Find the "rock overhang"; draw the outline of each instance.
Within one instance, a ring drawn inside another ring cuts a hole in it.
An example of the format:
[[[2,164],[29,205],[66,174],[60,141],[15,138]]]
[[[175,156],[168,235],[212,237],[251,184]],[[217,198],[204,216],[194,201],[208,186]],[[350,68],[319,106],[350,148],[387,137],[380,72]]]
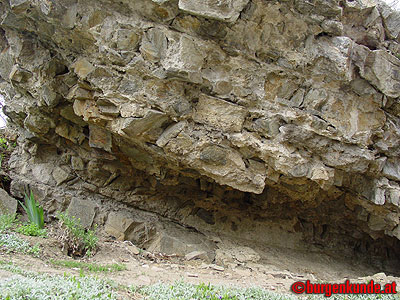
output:
[[[204,1],[200,6],[191,0],[122,2],[104,1],[57,1],[48,4],[26,1],[1,1],[1,89],[6,98],[6,111],[21,134],[21,140],[67,148],[69,153],[48,176],[34,176],[38,180],[46,179],[46,185],[63,185],[78,178],[101,189],[113,184],[122,184],[119,178],[130,176],[129,168],[141,170],[162,184],[174,186],[183,182],[182,177],[213,181],[241,192],[262,195],[270,188],[278,190],[284,198],[315,206],[323,201],[344,201],[353,215],[360,215],[358,227],[374,238],[386,236],[400,237],[398,214],[400,194],[397,165],[399,150],[399,115],[397,107],[400,90],[399,34],[396,30],[398,15],[383,4],[370,1],[240,1]],[[15,164],[15,172],[23,174],[47,174],[41,166],[32,168]],[[141,187],[123,182],[132,189]],[[35,153],[29,159],[34,163]]]

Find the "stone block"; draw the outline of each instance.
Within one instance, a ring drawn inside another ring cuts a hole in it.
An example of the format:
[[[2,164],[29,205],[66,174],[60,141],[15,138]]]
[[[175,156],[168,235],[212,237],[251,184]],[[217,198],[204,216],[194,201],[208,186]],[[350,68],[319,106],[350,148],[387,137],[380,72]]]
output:
[[[68,207],[67,212],[69,216],[74,216],[75,218],[79,218],[82,225],[86,228],[90,228],[93,222],[95,214],[95,210],[96,206],[95,202],[92,201],[88,199],[83,199],[75,197],[73,198],[72,198],[71,202]]]
[[[193,117],[194,121],[200,123],[212,126],[227,131],[240,132],[242,129],[246,114],[246,110],[242,107],[223,100],[205,95],[201,95],[198,103]]]
[[[200,45],[196,44],[193,38],[182,36],[177,41],[169,40],[167,52],[161,61],[162,65],[169,75],[175,76],[191,82],[198,83],[202,83],[202,77],[200,73],[202,67],[204,63],[205,53],[201,49]]]
[[[124,240],[126,239],[126,235],[128,232],[132,224],[134,224],[134,220],[131,218],[126,214],[119,212],[111,212],[108,216],[107,221],[105,225],[105,232],[110,235],[118,239],[119,240]]]
[[[128,136],[133,137],[142,136],[146,133],[152,130],[161,128],[164,123],[168,120],[168,116],[164,113],[159,111],[153,110],[148,110],[145,114],[143,118],[126,118],[122,126],[122,131],[126,133]]]
[[[79,58],[73,65],[73,67],[75,72],[81,79],[85,79],[89,74],[95,70],[95,67],[85,58]]]
[[[53,171],[52,175],[57,185],[60,185],[65,182],[72,179],[73,177],[69,169],[60,167],[56,167]]]
[[[383,168],[382,173],[388,178],[393,180],[400,181],[400,160],[395,158],[390,158],[392,159],[387,160]]]
[[[0,214],[15,214],[17,210],[17,200],[9,195],[5,190],[0,188]]]
[[[194,15],[198,15],[207,18],[214,19],[227,22],[235,22],[238,18],[241,11],[242,11],[249,1],[250,0],[227,0],[223,1],[207,0],[200,1],[190,0],[179,0],[179,8],[182,10]]]
[[[184,128],[187,124],[187,122],[186,121],[182,121],[178,123],[176,123],[168,127],[161,135],[158,139],[156,143],[159,147],[164,147],[171,139],[176,137]]]
[[[214,244],[202,235],[198,233],[188,231],[180,226],[171,224],[164,224],[163,228],[159,228],[147,248],[151,252],[159,252],[167,254],[174,254],[182,256],[185,256],[196,251],[206,252],[203,257],[207,262],[212,262],[215,256],[214,249]]]
[[[361,69],[361,76],[368,80],[371,84],[375,86],[381,91],[385,94],[390,97],[396,98],[400,96],[400,60],[386,51],[384,50],[377,50],[373,51],[370,51],[367,56]]]
[[[103,149],[106,151],[111,152],[112,144],[112,137],[110,132],[103,128],[90,124],[89,127],[89,143],[90,147],[98,148]]]

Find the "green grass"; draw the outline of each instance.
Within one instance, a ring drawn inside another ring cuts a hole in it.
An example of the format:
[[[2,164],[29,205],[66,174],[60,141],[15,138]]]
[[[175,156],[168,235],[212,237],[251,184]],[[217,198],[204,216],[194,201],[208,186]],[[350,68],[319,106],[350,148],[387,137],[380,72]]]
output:
[[[0,265],[0,269],[6,270],[16,274],[4,280],[0,281],[0,288],[1,292],[0,299],[9,300],[18,300],[22,299],[37,300],[45,299],[58,300],[70,299],[71,300],[102,300],[109,299],[114,300],[119,299],[114,287],[106,281],[90,277],[82,276],[77,277],[64,274],[64,276],[58,275],[48,275],[25,271],[16,266],[2,262]]]
[[[108,264],[104,265],[93,263],[88,263],[76,261],[68,260],[50,260],[50,263],[56,266],[58,266],[70,268],[75,268],[91,272],[110,272],[123,271],[127,269],[126,266],[127,265],[114,263],[115,264]]]
[[[24,224],[22,224],[15,229],[16,232],[29,236],[36,236],[44,238],[48,237],[47,236],[47,230],[45,229],[40,229],[38,225],[31,222]]]
[[[7,231],[13,228],[16,224],[17,223],[16,216],[15,214],[2,214],[4,215],[0,215],[0,233],[3,232]]]

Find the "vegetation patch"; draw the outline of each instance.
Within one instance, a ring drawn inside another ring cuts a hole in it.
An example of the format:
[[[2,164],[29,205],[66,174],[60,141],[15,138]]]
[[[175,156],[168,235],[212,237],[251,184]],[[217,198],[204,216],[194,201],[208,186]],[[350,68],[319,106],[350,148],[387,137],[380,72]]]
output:
[[[16,215],[14,214],[2,214],[4,215],[0,215],[0,233],[7,231],[13,228],[17,224]]]
[[[9,170],[8,161],[11,154],[15,147],[16,147],[16,143],[11,141],[10,138],[6,137],[6,132],[2,129],[0,129],[0,187],[8,191],[9,189],[10,183]]]
[[[59,220],[59,229],[57,235],[57,237],[61,244],[63,250],[67,250],[67,255],[74,257],[81,257],[86,255],[89,256],[93,254],[97,247],[98,238],[95,233],[96,229],[92,230],[88,229],[86,230],[82,225],[79,218],[78,219],[73,216],[72,217],[67,214],[62,213],[58,213],[57,217]]]
[[[40,252],[40,249],[38,245],[30,246],[32,245],[28,242],[22,239],[13,233],[0,232],[0,249],[6,252],[7,253],[13,253],[30,254],[35,256],[39,256]]]
[[[21,201],[20,203],[21,205],[24,209],[28,216],[30,222],[36,225],[39,229],[43,229],[44,227],[44,215],[43,208],[38,204],[34,198],[33,192],[30,189],[29,192],[25,192],[25,203],[24,205]]]
[[[144,295],[146,300],[167,300],[171,299],[188,300],[194,299],[199,300],[246,300],[250,299],[255,300],[297,300],[298,298],[294,296],[278,294],[264,290],[260,288],[249,288],[243,289],[218,286],[214,286],[210,284],[204,284],[204,283],[197,285],[186,283],[182,281],[178,281],[171,285],[160,283],[155,285],[142,287],[134,291]]]
[[[27,272],[11,264],[0,264],[0,268],[15,273],[16,275],[0,282],[1,299],[9,300],[30,299],[34,300],[45,299],[59,300],[63,299],[80,300],[89,300],[94,299],[98,300],[109,299],[113,300],[118,298],[114,287],[102,280],[90,277],[80,276],[79,277],[64,275],[65,276],[40,274],[33,272]]]
[[[66,260],[50,260],[50,261],[53,265],[70,268],[76,268],[82,270],[93,272],[108,272],[123,271],[127,269],[125,264],[116,264],[118,263],[104,265],[93,263],[88,263],[76,261]]]
[[[46,238],[47,236],[47,230],[45,229],[40,229],[38,225],[30,222],[31,223],[23,224],[22,224],[16,228],[16,231],[19,233],[29,236],[36,236]]]

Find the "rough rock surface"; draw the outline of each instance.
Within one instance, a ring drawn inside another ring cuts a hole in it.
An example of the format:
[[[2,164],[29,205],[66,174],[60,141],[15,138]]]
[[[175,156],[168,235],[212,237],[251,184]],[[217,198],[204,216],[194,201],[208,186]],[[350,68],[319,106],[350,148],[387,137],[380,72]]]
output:
[[[348,248],[350,252],[386,253],[390,258],[400,242],[400,186],[400,105],[399,14],[382,3],[371,0],[288,1],[236,0],[223,1],[163,0],[114,1],[110,0],[0,0],[0,88],[6,99],[6,112],[19,136],[19,147],[9,162],[15,174],[11,190],[17,196],[24,182],[30,182],[46,202],[49,213],[67,208],[74,196],[105,208],[96,212],[95,222],[105,224],[108,215],[107,207],[134,214],[144,211],[211,235],[225,235],[245,240],[294,248],[318,246]],[[112,226],[115,235],[126,235],[129,225]]]
[[[17,200],[14,198],[9,196],[7,192],[3,189],[0,188],[0,214],[15,214],[17,210]]]

